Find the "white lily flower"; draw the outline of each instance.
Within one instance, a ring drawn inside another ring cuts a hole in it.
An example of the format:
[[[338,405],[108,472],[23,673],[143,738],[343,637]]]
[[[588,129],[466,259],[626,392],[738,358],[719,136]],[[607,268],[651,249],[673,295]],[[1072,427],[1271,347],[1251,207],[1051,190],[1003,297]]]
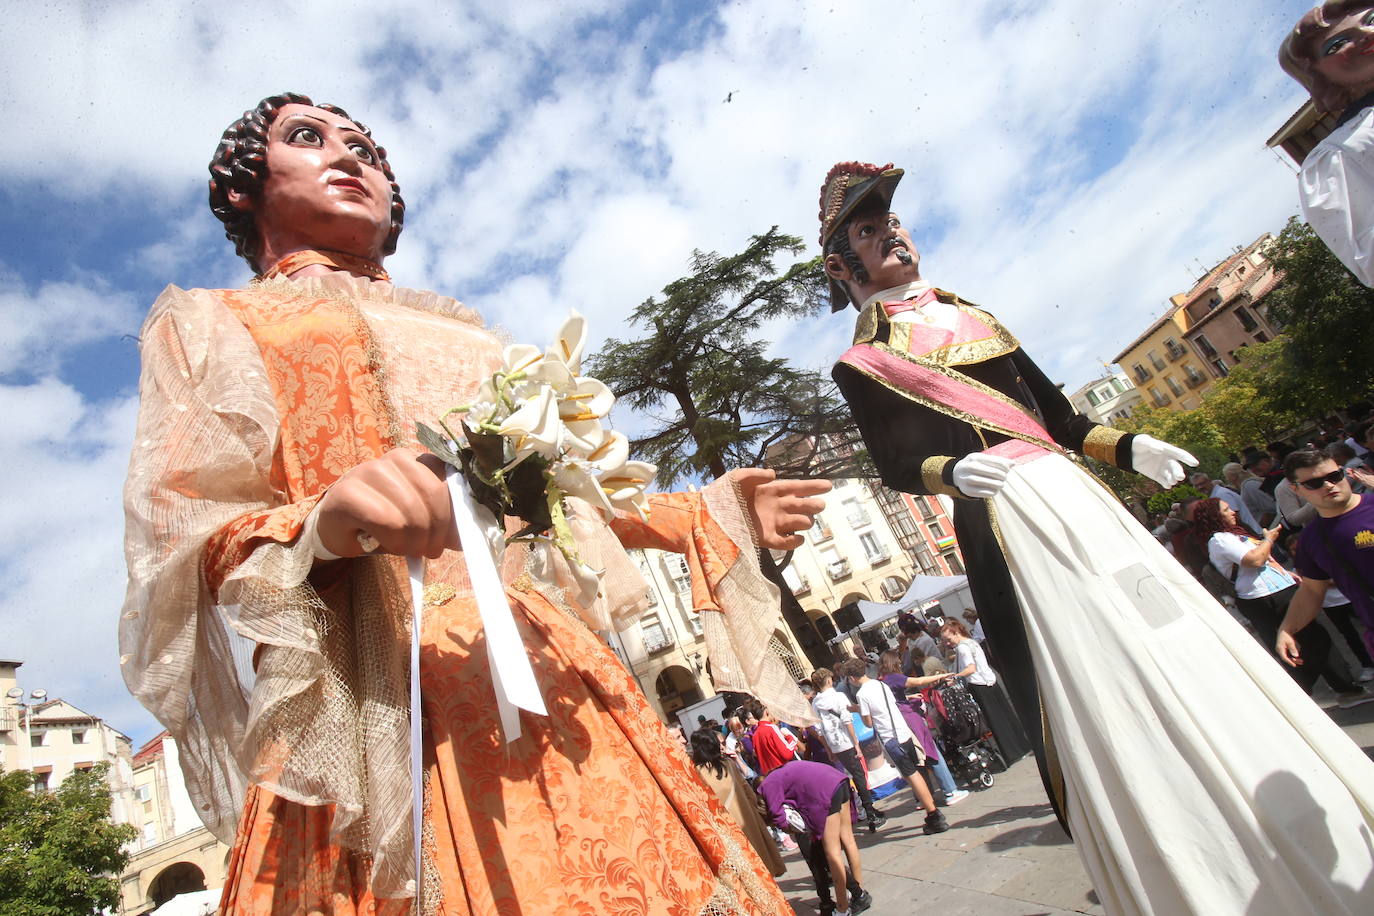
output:
[[[628,459],[629,451],[629,443],[624,434],[614,431],[607,431],[604,439],[587,456],[586,461],[595,467],[598,478],[608,470],[621,467]]]
[[[500,371],[502,375],[508,376],[528,371],[544,358],[539,348],[528,344],[510,344],[503,350],[503,364]]]
[[[597,445],[583,457],[567,454],[554,464],[552,469],[555,483],[568,494],[581,498],[606,515],[612,514],[614,510],[601,480],[605,472],[623,467],[628,458],[628,441],[623,434],[612,431],[603,431],[603,436]]]
[[[646,520],[648,513],[648,498],[644,488],[653,478],[657,470],[654,465],[638,461],[626,461],[617,468],[609,469],[601,475],[599,482],[602,490],[613,507],[625,511],[633,510]]]
[[[552,460],[557,454],[563,426],[558,418],[557,403],[552,389],[542,388],[538,394],[522,403],[498,428],[499,435],[511,438],[516,460],[535,453]]]
[[[584,460],[604,442],[610,433],[601,424],[598,419],[564,422],[562,447],[570,456]]]
[[[600,485],[596,468],[583,459],[565,456],[551,466],[554,483],[567,495],[581,498],[594,508],[606,514],[612,513],[613,508]]]
[[[580,371],[581,360],[587,337],[587,323],[585,318],[575,310],[570,310],[570,315],[556,334],[554,342],[546,352],[546,357],[556,359],[568,367],[573,375],[577,375]]]
[[[561,359],[551,359],[537,347],[527,344],[511,344],[504,349],[501,373],[508,378],[515,378],[516,389],[527,396],[532,395],[532,389],[542,385],[549,385],[560,391],[568,388],[573,384],[574,374]]]
[[[615,402],[615,398],[608,386],[596,379],[588,377],[576,377],[569,389],[560,392],[560,417],[565,422],[583,421],[602,418],[608,414]]]
[[[569,562],[568,565],[577,588],[577,594],[572,597],[574,601],[579,607],[590,608],[599,594],[603,571],[596,570],[584,563],[578,562]]]

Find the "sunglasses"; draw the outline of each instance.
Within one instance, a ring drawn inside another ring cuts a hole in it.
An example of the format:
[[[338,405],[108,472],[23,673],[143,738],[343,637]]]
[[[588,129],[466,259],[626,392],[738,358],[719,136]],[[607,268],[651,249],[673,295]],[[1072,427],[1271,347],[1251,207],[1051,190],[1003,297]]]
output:
[[[1316,477],[1298,482],[1299,485],[1309,490],[1315,491],[1320,489],[1327,484],[1338,484],[1346,478],[1346,471],[1342,468],[1325,475]]]

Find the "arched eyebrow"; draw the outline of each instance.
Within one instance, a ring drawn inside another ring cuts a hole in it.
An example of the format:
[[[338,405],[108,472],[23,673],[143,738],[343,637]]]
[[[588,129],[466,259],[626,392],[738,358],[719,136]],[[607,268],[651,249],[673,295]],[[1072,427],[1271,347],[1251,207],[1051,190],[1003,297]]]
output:
[[[283,129],[288,125],[301,120],[313,122],[325,127],[356,135],[364,141],[375,150],[376,146],[368,136],[360,131],[350,122],[342,120],[338,123],[330,122],[303,112],[295,112],[280,120]]]

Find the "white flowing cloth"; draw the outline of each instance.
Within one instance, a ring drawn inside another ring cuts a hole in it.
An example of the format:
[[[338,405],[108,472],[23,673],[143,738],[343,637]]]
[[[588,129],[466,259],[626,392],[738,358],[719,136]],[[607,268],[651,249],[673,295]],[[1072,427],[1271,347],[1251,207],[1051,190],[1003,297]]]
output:
[[[1017,466],[992,504],[1024,617],[1054,749],[1063,770],[1068,822],[1089,875],[1108,914],[1292,916],[1299,913],[1374,914],[1374,763],[1309,699],[1274,659],[1103,489],[1063,456],[1048,455]]]
[[[1374,107],[1361,112],[1322,140],[1305,158],[1298,176],[1299,194],[1304,219],[1337,257],[1366,286],[1374,286],[1374,111]]]

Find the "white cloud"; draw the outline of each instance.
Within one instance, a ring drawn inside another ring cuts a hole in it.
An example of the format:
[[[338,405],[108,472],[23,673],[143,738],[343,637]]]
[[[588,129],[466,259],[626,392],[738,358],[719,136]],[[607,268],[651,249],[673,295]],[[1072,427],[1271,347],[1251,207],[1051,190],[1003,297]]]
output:
[[[125,572],[120,536],[123,524],[120,492],[133,436],[135,397],[93,403],[57,379],[48,378],[29,386],[0,385],[0,415],[6,418],[6,436],[0,438],[0,462],[10,483],[0,504],[0,531],[6,532],[6,545],[0,565],[0,642],[7,658],[23,660],[20,678],[27,689],[43,687],[52,695],[64,697],[136,737],[149,737],[154,725],[124,688],[118,669],[115,636]]]
[[[0,276],[0,376],[20,370],[36,375],[55,370],[63,354],[77,347],[120,333],[136,332],[141,323],[141,310],[130,295],[113,289],[96,278],[83,277],[89,284],[62,281],[42,283],[31,289],[11,273]]]

